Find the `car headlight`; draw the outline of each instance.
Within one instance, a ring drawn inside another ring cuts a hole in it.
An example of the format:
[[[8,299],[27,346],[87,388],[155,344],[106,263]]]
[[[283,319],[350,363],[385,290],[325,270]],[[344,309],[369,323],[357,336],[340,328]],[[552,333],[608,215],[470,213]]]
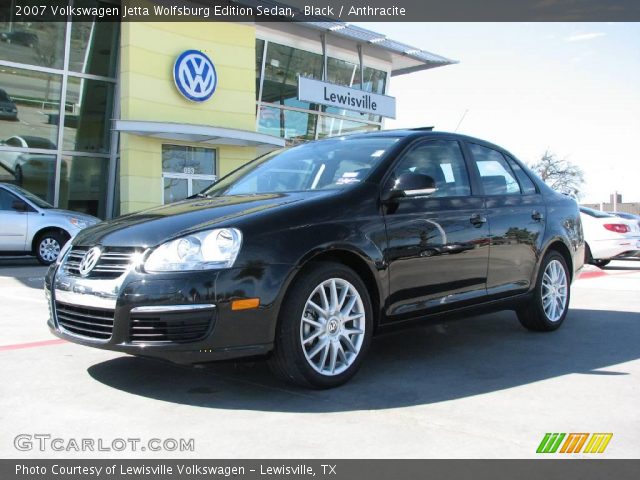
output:
[[[91,223],[86,220],[80,219],[76,217],[69,217],[68,220],[71,224],[80,229],[83,229],[91,225],[93,224]]]
[[[242,243],[242,233],[236,228],[224,228],[205,231],[179,238],[162,244],[151,253],[144,264],[144,269],[149,272],[184,271],[229,268],[234,264]]]

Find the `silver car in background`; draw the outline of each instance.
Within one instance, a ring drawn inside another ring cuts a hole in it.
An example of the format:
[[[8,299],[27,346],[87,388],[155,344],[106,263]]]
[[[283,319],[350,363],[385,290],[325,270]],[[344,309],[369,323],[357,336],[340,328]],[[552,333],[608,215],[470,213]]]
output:
[[[40,263],[48,265],[56,261],[65,244],[82,229],[100,222],[98,218],[80,213],[56,208],[33,194],[15,185],[0,182],[0,254],[34,254]]]

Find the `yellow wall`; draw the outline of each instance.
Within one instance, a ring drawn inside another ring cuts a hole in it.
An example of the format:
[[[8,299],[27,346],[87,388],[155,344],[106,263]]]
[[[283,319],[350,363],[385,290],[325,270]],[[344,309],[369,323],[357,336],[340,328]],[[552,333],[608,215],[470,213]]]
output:
[[[230,23],[194,22],[164,23],[122,22],[120,63],[121,120],[157,121],[215,126],[255,131],[255,30],[253,26]],[[120,209],[122,214],[158,205],[162,202],[161,166],[161,143],[181,144],[174,141],[164,141],[123,133],[120,142]],[[180,94],[173,83],[172,69],[178,54],[189,49],[199,49],[213,60],[218,78],[216,91],[210,99],[201,103],[189,101]],[[217,151],[217,175],[223,175],[255,157],[255,149],[246,147],[213,146]]]

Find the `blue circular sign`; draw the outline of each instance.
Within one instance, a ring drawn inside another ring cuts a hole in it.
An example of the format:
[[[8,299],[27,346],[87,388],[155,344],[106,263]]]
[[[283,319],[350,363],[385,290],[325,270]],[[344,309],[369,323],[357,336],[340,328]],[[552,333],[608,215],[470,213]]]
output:
[[[174,81],[177,88],[184,97],[195,102],[202,102],[207,100],[211,97],[215,90],[217,85],[217,75],[213,63],[208,56],[201,52],[196,50],[187,50],[180,55],[176,60],[173,71]]]

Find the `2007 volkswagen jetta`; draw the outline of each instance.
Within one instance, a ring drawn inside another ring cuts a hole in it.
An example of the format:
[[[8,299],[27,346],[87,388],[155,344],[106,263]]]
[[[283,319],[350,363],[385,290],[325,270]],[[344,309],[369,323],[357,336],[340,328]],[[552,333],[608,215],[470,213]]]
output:
[[[277,375],[301,385],[325,389],[344,383],[358,371],[374,334],[392,325],[417,320],[431,321],[478,311],[513,309],[524,327],[537,331],[553,331],[563,323],[568,309],[571,282],[582,265],[585,245],[576,201],[555,192],[505,150],[486,142],[465,136],[416,129],[370,133],[313,142],[265,155],[229,174],[193,198],[101,223],[79,233],[49,270],[44,283],[51,311],[49,326],[56,335],[83,345],[191,364],[251,356],[266,356]]]

